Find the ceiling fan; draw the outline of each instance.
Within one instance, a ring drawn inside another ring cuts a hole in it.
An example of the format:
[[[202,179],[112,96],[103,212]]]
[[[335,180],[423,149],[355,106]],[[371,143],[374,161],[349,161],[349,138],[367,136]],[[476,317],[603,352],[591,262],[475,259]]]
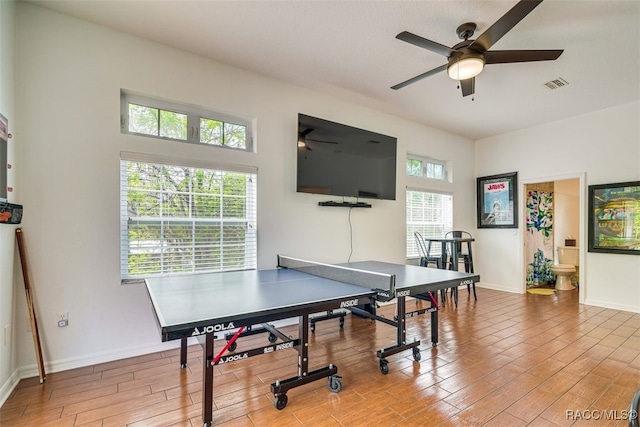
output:
[[[313,131],[314,131],[314,128],[308,128],[298,133],[298,142],[297,144],[299,148],[305,148],[310,151],[312,151],[311,147],[309,146],[308,141],[320,143],[334,144],[338,144],[338,142],[330,141],[326,141],[307,138],[307,135]]]
[[[458,80],[463,97],[474,94],[475,90],[475,78],[483,69],[485,64],[493,64],[556,60],[564,50],[500,50],[488,51],[493,45],[542,2],[542,0],[521,0],[511,9],[475,40],[470,40],[477,27],[475,23],[465,23],[459,26],[456,31],[459,37],[463,41],[450,48],[438,43],[421,37],[406,31],[399,33],[396,38],[447,57],[448,63],[424,73],[391,87],[394,91],[442,71],[446,70],[450,78]]]

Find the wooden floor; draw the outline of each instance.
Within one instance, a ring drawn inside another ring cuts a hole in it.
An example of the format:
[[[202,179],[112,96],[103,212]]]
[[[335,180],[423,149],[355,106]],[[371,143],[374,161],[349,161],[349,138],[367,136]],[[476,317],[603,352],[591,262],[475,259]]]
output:
[[[625,413],[640,382],[640,314],[578,305],[578,290],[557,292],[554,296],[520,295],[478,288],[478,301],[468,300],[466,290],[461,289],[459,306],[445,305],[441,311],[440,346],[431,348],[428,316],[409,319],[407,335],[422,340],[422,360],[415,363],[410,350],[390,357],[389,375],[381,374],[375,350],[395,344],[394,328],[349,315],[342,330],[336,320],[318,323],[310,347],[311,370],[334,362],[343,378],[341,393],[331,393],[325,379],[288,391],[289,405],[281,411],[274,409],[270,383],[290,377],[296,374],[297,351],[285,350],[215,367],[213,425],[234,426],[509,426],[626,426]],[[48,375],[42,386],[36,378],[23,380],[0,410],[0,426],[201,426],[201,349],[196,345],[190,347],[188,368],[179,370],[177,349]],[[266,336],[256,336],[239,343],[238,352],[250,344],[266,345]],[[379,310],[393,316],[394,305]],[[285,333],[295,335],[293,327]]]

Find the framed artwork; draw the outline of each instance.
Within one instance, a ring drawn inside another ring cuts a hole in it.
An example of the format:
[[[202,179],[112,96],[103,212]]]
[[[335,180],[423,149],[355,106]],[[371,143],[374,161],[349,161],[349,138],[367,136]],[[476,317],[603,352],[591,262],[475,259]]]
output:
[[[477,178],[477,228],[518,228],[517,185],[517,172],[502,174]]]
[[[8,132],[8,120],[4,115],[0,113],[0,202],[6,202],[8,197],[7,192],[7,188],[8,184],[7,179],[8,159],[7,156],[9,133]]]
[[[640,255],[640,181],[594,185],[588,186],[588,252],[596,252]]]

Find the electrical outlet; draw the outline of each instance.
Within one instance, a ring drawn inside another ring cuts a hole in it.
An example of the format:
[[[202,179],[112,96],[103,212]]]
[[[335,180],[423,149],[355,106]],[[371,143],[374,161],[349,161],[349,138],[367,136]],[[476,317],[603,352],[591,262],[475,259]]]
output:
[[[57,316],[57,323],[58,327],[64,327],[68,326],[69,322],[69,316],[68,312],[64,312],[62,313],[58,313]]]

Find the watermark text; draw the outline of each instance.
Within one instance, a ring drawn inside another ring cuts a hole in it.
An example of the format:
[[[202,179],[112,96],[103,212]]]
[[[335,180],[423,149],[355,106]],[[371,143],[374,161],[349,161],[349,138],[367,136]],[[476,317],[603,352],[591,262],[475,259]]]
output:
[[[584,410],[566,410],[566,420],[630,420],[637,419],[638,415],[637,411],[633,410],[609,410],[589,409]]]

